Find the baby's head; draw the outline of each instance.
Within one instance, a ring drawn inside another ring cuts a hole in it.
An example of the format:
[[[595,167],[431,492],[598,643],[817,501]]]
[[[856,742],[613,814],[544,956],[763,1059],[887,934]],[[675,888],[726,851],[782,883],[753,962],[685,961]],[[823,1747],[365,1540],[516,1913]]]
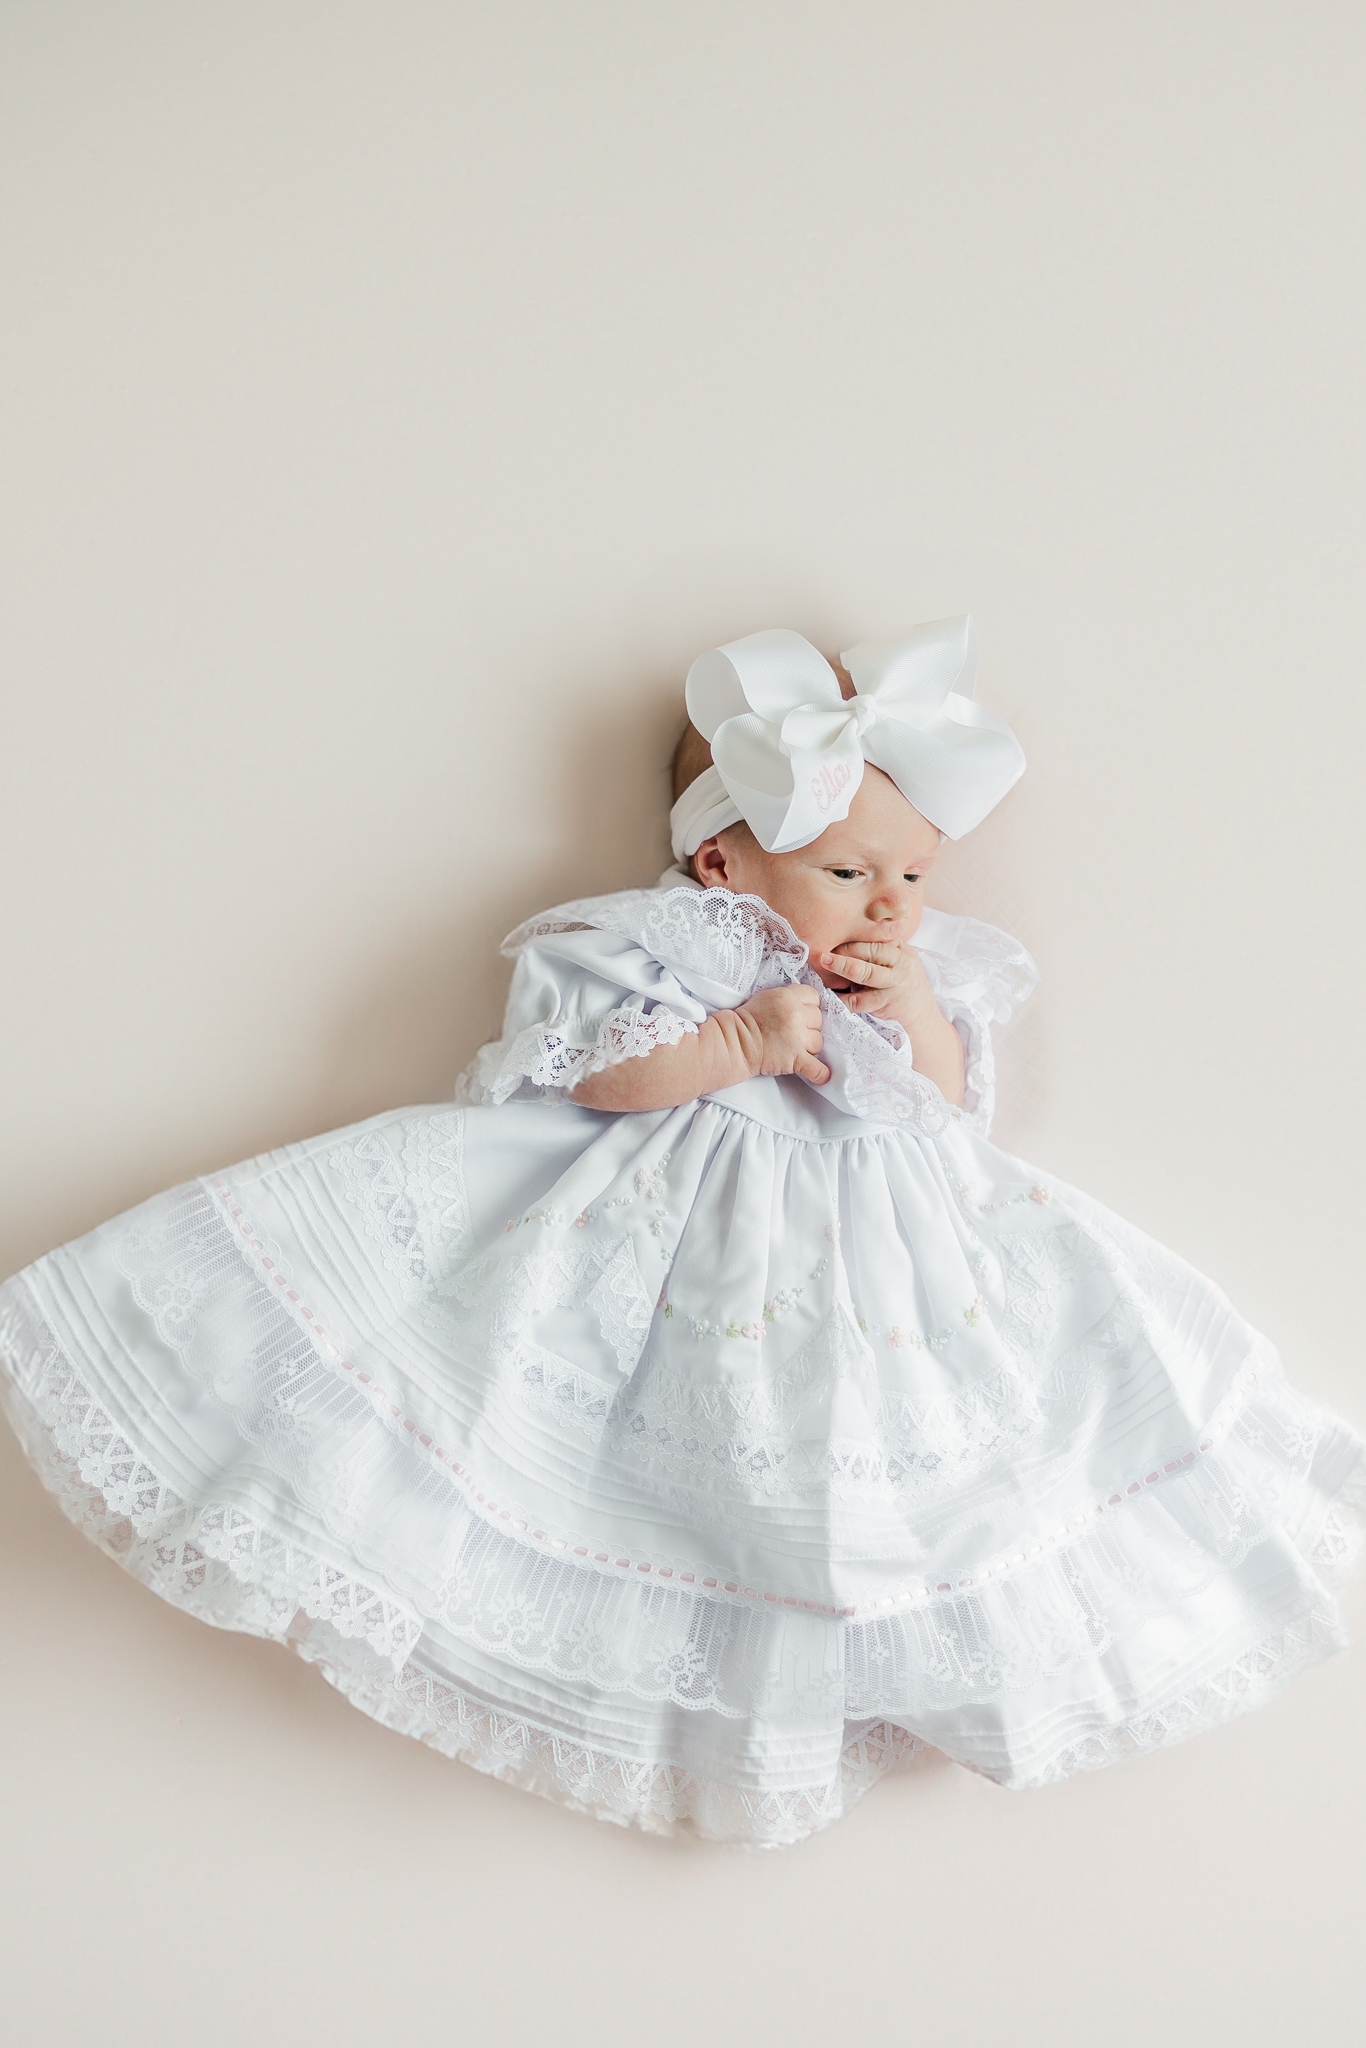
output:
[[[784,917],[809,950],[812,966],[827,986],[844,990],[850,984],[819,965],[824,954],[839,952],[859,941],[905,941],[917,931],[924,905],[924,884],[939,851],[943,835],[910,804],[888,775],[868,764],[844,819],[830,825],[809,844],[792,852],[766,853],[747,824],[739,822],[702,841],[688,865],[701,885],[755,895]],[[674,763],[675,801],[711,763],[710,747],[691,724],[680,740]]]
[[[861,643],[833,663],[800,636],[783,628],[761,632],[698,656],[689,673],[686,692],[690,723],[675,754],[672,845],[700,884],[757,895],[785,918],[809,950],[812,965],[831,988],[844,985],[824,967],[824,957],[859,943],[912,939],[922,919],[924,881],[944,836],[958,838],[984,817],[1024,770],[1024,754],[1004,720],[975,701],[975,642],[970,618],[934,621],[893,642]]]

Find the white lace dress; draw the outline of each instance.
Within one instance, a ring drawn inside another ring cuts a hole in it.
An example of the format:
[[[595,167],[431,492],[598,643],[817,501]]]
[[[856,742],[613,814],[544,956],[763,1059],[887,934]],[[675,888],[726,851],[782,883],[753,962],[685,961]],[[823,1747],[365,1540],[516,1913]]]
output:
[[[885,1770],[925,1743],[1008,1786],[1033,1786],[1191,1732],[1255,1704],[1341,1641],[1332,1584],[1362,1492],[1361,1445],[1348,1429],[1286,1387],[1273,1353],[1208,1281],[1096,1204],[990,1146],[990,1030],[1033,985],[1028,955],[990,926],[928,912],[916,944],[970,1054],[967,1108],[959,1114],[915,1070],[903,1035],[824,999],[830,1084],[760,1079],[668,1111],[616,1114],[579,1107],[564,1092],[582,1074],[674,1042],[760,987],[812,977],[792,931],[757,900],[684,885],[564,905],[511,936],[517,967],[503,1040],[479,1054],[455,1105],[400,1110],[167,1193],[42,1260],[0,1289],[0,1342],[17,1429],[70,1514],[145,1584],[209,1622],[287,1641],[373,1716],[494,1774],[610,1819],[752,1843],[790,1842],[830,1822]]]

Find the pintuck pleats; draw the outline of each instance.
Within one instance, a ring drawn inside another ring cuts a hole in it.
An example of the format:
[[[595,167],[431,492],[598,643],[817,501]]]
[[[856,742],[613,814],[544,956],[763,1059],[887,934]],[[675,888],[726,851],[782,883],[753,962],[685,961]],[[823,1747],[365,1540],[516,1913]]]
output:
[[[170,1191],[49,1256],[0,1288],[0,1387],[23,1442],[67,1513],[145,1585],[206,1621],[287,1643],[376,1719],[495,1775],[609,1820],[757,1845],[791,1843],[840,1816],[877,1778],[927,1745],[1009,1787],[1033,1786],[1198,1731],[1255,1705],[1343,1641],[1333,1585],[1350,1559],[1366,1495],[1360,1440],[1286,1384],[1275,1355],[1208,1280],[1092,1201],[990,1146],[991,1030],[1033,984],[1028,955],[990,927],[930,914],[917,940],[940,1005],[964,1036],[969,1088],[960,1113],[915,1071],[904,1032],[854,1015],[823,991],[829,1086],[767,1078],[668,1111],[613,1116],[579,1107],[569,1092],[583,1073],[672,1044],[758,988],[813,978],[791,930],[756,900],[680,886],[566,905],[520,929],[506,1029],[463,1078],[459,1102],[378,1117]]]

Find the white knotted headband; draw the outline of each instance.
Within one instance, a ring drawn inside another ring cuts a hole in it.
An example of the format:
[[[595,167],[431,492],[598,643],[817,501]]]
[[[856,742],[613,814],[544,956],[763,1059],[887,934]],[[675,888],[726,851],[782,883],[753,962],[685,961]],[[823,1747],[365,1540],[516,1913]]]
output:
[[[688,673],[685,696],[691,722],[711,744],[714,764],[690,785],[670,812],[674,858],[688,858],[705,840],[743,819],[767,852],[788,852],[812,843],[829,825],[846,817],[868,761],[886,772],[916,810],[953,840],[978,824],[1025,770],[1024,754],[1006,722],[974,701],[977,647],[970,617],[924,624],[896,642],[862,644],[840,655],[857,692],[845,701],[834,670],[816,648],[792,630],[762,631],[699,656]]]

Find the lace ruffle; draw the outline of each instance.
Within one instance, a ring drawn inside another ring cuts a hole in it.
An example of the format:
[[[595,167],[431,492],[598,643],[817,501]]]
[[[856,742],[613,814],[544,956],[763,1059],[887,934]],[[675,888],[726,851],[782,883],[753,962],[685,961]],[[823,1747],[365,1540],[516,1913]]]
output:
[[[941,1011],[959,1031],[965,1054],[965,1087],[960,1119],[970,1130],[984,1136],[989,1132],[995,1112],[996,1064],[990,1025],[1008,1023],[1014,1009],[1032,993],[1037,981],[1037,967],[1024,947],[1008,933],[974,919],[935,913],[929,935],[936,940],[944,930],[950,934],[943,948],[931,943],[921,951],[922,962]]]
[[[1324,1417],[1275,1378],[1249,1374],[1196,1460],[1185,1454],[1089,1509],[1028,1556],[1005,1556],[916,1597],[904,1611],[841,1624],[733,1600],[602,1575],[530,1548],[472,1513],[440,1584],[397,1594],[391,1574],[351,1570],[227,1500],[186,1501],[94,1394],[17,1282],[9,1285],[1,1341],[16,1383],[15,1419],[31,1455],[70,1516],[154,1591],[215,1623],[294,1643],[314,1641],[323,1669],[373,1713],[475,1763],[589,1810],[651,1827],[687,1824],[711,1834],[747,1827],[746,1839],[789,1840],[843,1811],[851,1788],[846,1758],[821,1788],[746,1788],[695,1766],[685,1739],[668,1763],[606,1751],[573,1731],[480,1699],[433,1655],[432,1639],[466,1644],[504,1672],[546,1673],[570,1685],[740,1721],[802,1717],[812,1728],[889,1726],[892,1757],[927,1738],[976,1768],[1015,1785],[1041,1783],[1124,1750],[1174,1740],[1253,1705],[1342,1640],[1328,1585],[1349,1563],[1364,1499],[1361,1466],[1344,1473]],[[1281,1561],[1266,1581],[1280,1610],[1255,1640],[1233,1644],[1225,1660],[1113,1715],[1116,1664],[1093,1692],[1086,1674],[1116,1646],[1270,1542]],[[1008,1728],[1011,1702],[1072,1672],[1071,1722],[1049,1747],[1026,1743],[1011,1757],[972,1732],[972,1708],[995,1702],[988,1725]],[[296,1385],[274,1422],[278,1456],[288,1430],[316,1440],[323,1383],[311,1407]],[[162,1321],[192,1345],[195,1305],[171,1291],[161,1299]]]
[[[666,1836],[684,1834],[756,1848],[791,1846],[841,1819],[882,1777],[935,1747],[888,1719],[846,1721],[835,1772],[815,1786],[750,1788],[719,1780],[678,1761],[609,1752],[538,1720],[499,1708],[411,1663],[398,1673],[374,1667],[323,1627],[291,1644],[357,1706],[383,1724],[504,1782],[596,1818]],[[1112,1728],[1090,1733],[1012,1789],[1030,1790],[1213,1730],[1263,1705],[1342,1645],[1335,1616],[1312,1612],[1288,1627],[1277,1630],[1208,1678]]]
[[[0,1352],[11,1377],[0,1377],[7,1412],[25,1451],[65,1513],[97,1546],[157,1594],[221,1628],[282,1640],[299,1614],[326,1623],[340,1640],[358,1639],[391,1668],[401,1667],[420,1639],[423,1625],[418,1615],[370,1582],[269,1530],[259,1518],[225,1501],[192,1502],[179,1495],[86,1383],[45,1322],[13,1281],[0,1291]]]
[[[619,1007],[589,1031],[579,1034],[561,1027],[536,1025],[526,1028],[511,1038],[483,1047],[457,1084],[455,1098],[460,1103],[503,1103],[526,1086],[549,1095],[570,1090],[589,1076],[632,1058],[646,1056],[661,1046],[672,1046],[699,1029],[697,1024],[658,1004],[649,1011],[633,1006]]]
[[[916,943],[937,996],[971,1011],[986,1023],[1004,1023],[1034,989],[1039,975],[1033,959],[1018,940],[998,928],[969,917],[927,911]]]
[[[679,1759],[614,1752],[540,1719],[512,1712],[425,1670],[417,1659],[395,1675],[359,1658],[324,1628],[314,1628],[293,1646],[354,1704],[380,1723],[496,1779],[597,1819],[663,1836],[686,1835],[760,1850],[794,1845],[845,1816],[872,1786],[929,1747],[894,1723],[857,1721],[845,1723],[833,1772],[813,1783],[783,1785],[735,1784]]]
[[[852,1012],[825,990],[807,964],[807,950],[787,922],[756,897],[686,882],[676,887],[632,891],[566,903],[525,922],[506,938],[502,951],[512,956],[554,935],[598,929],[625,938],[713,1003],[721,992],[732,1006],[765,987],[800,981],[821,991],[824,1032],[839,1086],[850,1111],[871,1121],[935,1134],[957,1120],[985,1134],[994,1109],[995,1076],[989,1026],[1004,1021],[1033,988],[1037,973],[1028,953],[1012,937],[976,920],[926,912],[927,944],[920,953],[938,1002],[965,1039],[966,1093],[962,1111],[950,1108],[936,1088],[915,1070],[904,1031]],[[462,1092],[461,1100],[503,1100],[524,1076],[551,1087],[569,1085],[554,1078],[567,1055],[557,1040],[544,1052],[545,1028],[537,1025],[482,1052],[470,1072],[480,1093]]]
[[[633,942],[655,959],[731,991],[737,999],[766,984],[759,979],[766,962],[784,962],[776,979],[798,980],[808,953],[785,920],[755,896],[689,884],[668,890],[637,890],[570,902],[547,911],[520,925],[503,942],[502,951],[510,957],[542,937],[575,930],[601,929]]]
[[[765,988],[801,981],[820,991],[826,1052],[851,1111],[876,1123],[913,1127],[929,1136],[939,1131],[956,1115],[933,1084],[916,1072],[902,1032],[890,1033],[842,1004],[807,966],[807,950],[784,919],[755,896],[691,885],[667,890],[642,890],[566,904],[518,927],[504,943],[504,951],[514,953],[544,937],[573,930],[602,929],[632,941],[687,982],[690,975],[727,992],[734,1004]]]

